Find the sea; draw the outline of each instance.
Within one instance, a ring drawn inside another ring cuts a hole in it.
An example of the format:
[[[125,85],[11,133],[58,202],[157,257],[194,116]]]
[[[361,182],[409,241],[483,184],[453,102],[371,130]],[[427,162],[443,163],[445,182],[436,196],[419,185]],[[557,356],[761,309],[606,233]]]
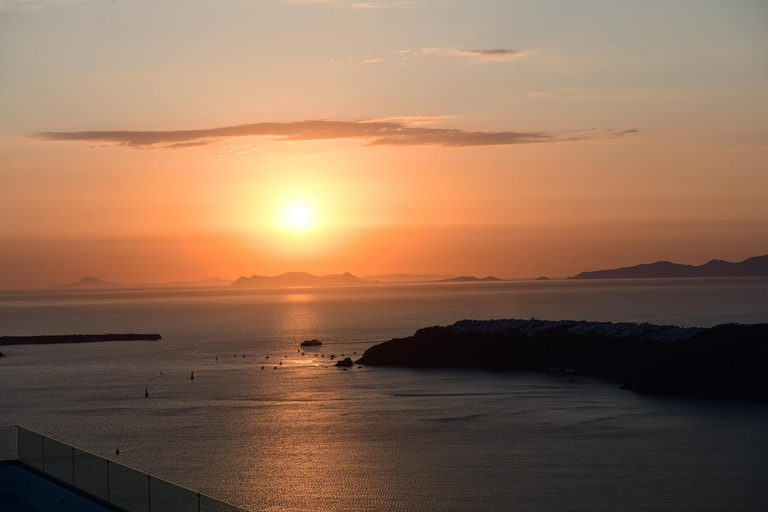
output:
[[[4,347],[0,366],[0,425],[16,424],[253,511],[673,511],[768,510],[768,404],[749,401],[648,395],[620,389],[621,381],[570,375],[464,369],[335,368],[329,356],[356,358],[377,342],[413,334],[419,328],[470,319],[524,318],[646,322],[686,326],[768,322],[768,278],[591,281],[513,281],[481,283],[390,284],[286,289],[260,288],[70,290],[0,291],[0,335],[157,332],[163,340]],[[309,337],[322,340],[322,347],[302,349],[298,344]]]

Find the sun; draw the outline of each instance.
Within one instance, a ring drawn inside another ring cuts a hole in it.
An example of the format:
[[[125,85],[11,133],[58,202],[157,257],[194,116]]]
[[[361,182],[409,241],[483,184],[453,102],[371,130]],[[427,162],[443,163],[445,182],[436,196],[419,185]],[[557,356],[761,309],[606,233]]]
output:
[[[289,203],[284,209],[282,216],[282,223],[283,228],[292,231],[306,231],[314,227],[316,220],[313,210],[308,204],[302,203]]]

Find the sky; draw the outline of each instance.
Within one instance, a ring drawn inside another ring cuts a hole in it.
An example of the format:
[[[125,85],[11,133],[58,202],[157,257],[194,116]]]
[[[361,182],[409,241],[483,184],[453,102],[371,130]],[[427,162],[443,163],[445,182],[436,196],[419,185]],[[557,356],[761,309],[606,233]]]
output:
[[[424,273],[510,277],[567,276],[584,271],[665,260],[698,265],[714,258],[739,261],[768,251],[768,2],[743,0],[607,1],[423,0],[0,0],[0,289],[31,288],[93,276],[123,283],[162,282],[296,271],[357,274]]]

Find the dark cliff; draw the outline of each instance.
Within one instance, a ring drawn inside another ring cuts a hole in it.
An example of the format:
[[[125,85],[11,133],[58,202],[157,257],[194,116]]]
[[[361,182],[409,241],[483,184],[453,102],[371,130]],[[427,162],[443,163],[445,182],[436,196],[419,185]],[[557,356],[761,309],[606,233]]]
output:
[[[768,361],[768,324],[748,325],[724,325],[706,329],[624,323],[618,324],[594,322],[549,322],[537,320],[505,320],[482,322],[463,321],[452,326],[421,329],[412,337],[391,340],[375,346],[366,351],[358,363],[370,365],[391,365],[425,367],[472,367],[502,370],[535,371],[572,371],[576,374],[624,379],[624,388],[646,392],[677,394],[707,394],[768,400],[768,379],[764,376]]]

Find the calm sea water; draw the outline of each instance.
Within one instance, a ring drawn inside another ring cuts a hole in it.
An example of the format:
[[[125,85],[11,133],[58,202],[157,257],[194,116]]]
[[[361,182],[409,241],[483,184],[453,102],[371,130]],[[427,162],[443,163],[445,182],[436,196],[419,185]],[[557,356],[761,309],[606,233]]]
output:
[[[20,424],[111,458],[119,445],[118,461],[253,510],[531,510],[768,510],[768,405],[751,402],[653,397],[620,390],[616,381],[571,376],[476,371],[357,368],[344,372],[330,366],[328,355],[359,355],[376,341],[412,334],[417,328],[471,318],[483,319],[507,317],[631,321],[707,326],[725,322],[768,322],[768,279],[688,280],[593,282],[524,282],[276,289],[69,291],[0,292],[0,334],[159,332],[164,341],[6,347],[0,363],[0,424]],[[298,342],[311,336],[324,340],[324,347],[299,352]]]

